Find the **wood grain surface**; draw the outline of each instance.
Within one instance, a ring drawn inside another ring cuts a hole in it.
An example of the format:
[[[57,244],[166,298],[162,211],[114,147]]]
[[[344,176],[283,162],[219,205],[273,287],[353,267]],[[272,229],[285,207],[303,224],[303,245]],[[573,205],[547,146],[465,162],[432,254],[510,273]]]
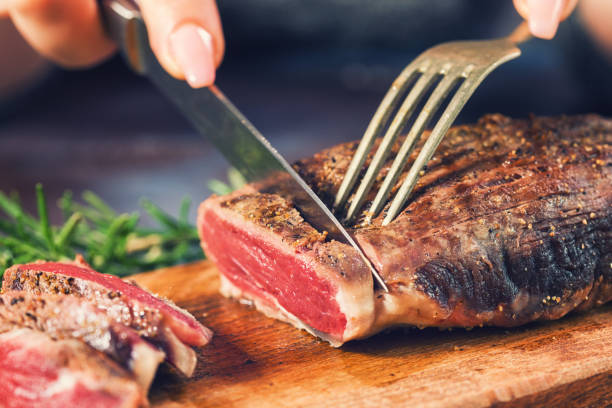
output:
[[[338,350],[289,325],[268,318],[247,306],[219,296],[217,273],[212,262],[204,262],[161,270],[136,276],[135,280],[155,292],[171,299],[187,309],[216,333],[212,343],[198,351],[199,361],[194,377],[187,380],[179,377],[167,368],[161,369],[149,394],[153,407],[300,407],[305,406],[338,407],[379,407],[383,406],[432,407],[519,407],[548,406],[594,407],[612,405],[612,304],[587,313],[573,314],[558,321],[532,324],[514,329],[484,328],[452,331],[400,329],[378,335],[364,341],[350,342]]]

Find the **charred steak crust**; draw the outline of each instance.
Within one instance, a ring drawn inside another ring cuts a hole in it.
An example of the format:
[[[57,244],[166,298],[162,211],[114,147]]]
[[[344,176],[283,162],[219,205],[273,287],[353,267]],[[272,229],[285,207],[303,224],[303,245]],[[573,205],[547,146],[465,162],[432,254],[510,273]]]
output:
[[[381,227],[384,211],[369,225],[362,224],[363,218],[351,226],[354,234],[391,289],[389,294],[378,292],[371,294],[376,298],[375,319],[364,333],[371,334],[391,325],[404,324],[431,326],[517,325],[533,320],[558,318],[575,309],[583,310],[612,300],[612,121],[595,115],[514,120],[500,115],[487,115],[474,125],[456,126],[449,131],[416,187],[406,208],[389,226]],[[292,207],[290,193],[281,197],[265,194],[265,187],[251,185],[227,198],[213,197],[201,207],[200,229],[205,232],[204,215],[216,211],[219,202],[225,213],[232,212],[251,225],[271,226],[270,233],[298,247],[308,244],[321,249],[314,261],[319,263],[326,258],[325,249],[330,240],[304,222],[279,222],[278,207],[293,221],[300,215]],[[333,201],[357,144],[347,143],[323,151],[309,158],[296,162],[294,167],[328,205]],[[352,271],[338,268],[338,276],[348,279],[334,279],[334,286],[341,287],[351,281]],[[337,243],[336,253],[352,254],[350,248]],[[376,183],[381,183],[390,165],[389,161],[381,171]],[[206,251],[207,243],[203,232],[203,244]]]
[[[156,296],[139,287],[135,282],[123,280],[115,276],[98,273],[78,259],[76,263],[56,263],[42,262],[24,265],[15,265],[4,272],[3,280],[4,290],[25,291],[36,294],[64,294],[93,300],[102,308],[122,310],[122,323],[138,331],[139,335],[152,339],[160,336],[159,327],[168,327],[179,340],[188,345],[195,346],[204,346],[211,340],[212,332],[197,321],[193,316],[170,301]]]
[[[110,291],[103,293],[75,278],[64,275],[37,270],[19,265],[6,272],[4,283],[5,291],[24,291],[38,295],[46,294],[71,295],[75,297],[88,299],[95,302],[99,307],[114,312],[119,323],[136,330],[139,335],[152,339],[158,335],[162,319],[161,313],[156,309],[145,307],[134,308],[128,301],[123,299],[124,295],[120,292]]]

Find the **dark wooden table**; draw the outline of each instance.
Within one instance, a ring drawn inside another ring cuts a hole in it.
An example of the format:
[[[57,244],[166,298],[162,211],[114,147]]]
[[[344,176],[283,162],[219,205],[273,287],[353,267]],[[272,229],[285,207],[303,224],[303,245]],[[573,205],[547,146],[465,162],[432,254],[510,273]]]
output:
[[[612,405],[612,305],[607,305],[586,313],[573,313],[558,321],[535,323],[513,329],[493,328],[457,329],[452,331],[424,330],[397,330],[379,334],[367,340],[350,342],[337,349],[289,325],[270,318],[236,301],[222,297],[218,292],[219,282],[215,266],[208,261],[136,275],[133,279],[154,292],[174,300],[215,332],[212,342],[199,351],[199,363],[192,379],[181,379],[163,370],[158,375],[150,391],[151,406],[162,408],[229,407],[453,407],[603,407]]]

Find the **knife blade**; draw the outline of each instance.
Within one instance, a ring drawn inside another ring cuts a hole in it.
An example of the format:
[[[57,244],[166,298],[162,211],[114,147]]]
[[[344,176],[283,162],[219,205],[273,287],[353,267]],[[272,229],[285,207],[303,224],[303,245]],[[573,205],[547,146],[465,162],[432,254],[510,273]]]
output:
[[[334,215],[275,148],[269,142],[241,113],[216,86],[194,90],[185,82],[173,78],[161,67],[149,45],[147,30],[137,5],[132,0],[101,0],[101,9],[109,34],[118,45],[127,61],[135,71],[145,76],[160,89],[165,96],[175,104],[183,115],[190,121],[197,131],[213,144],[238,171],[250,182],[257,182],[272,177],[281,177],[283,181],[283,191],[291,191],[293,201],[305,220],[321,231],[327,231],[328,235],[355,248],[381,288],[388,292],[387,286],[363,251]]]

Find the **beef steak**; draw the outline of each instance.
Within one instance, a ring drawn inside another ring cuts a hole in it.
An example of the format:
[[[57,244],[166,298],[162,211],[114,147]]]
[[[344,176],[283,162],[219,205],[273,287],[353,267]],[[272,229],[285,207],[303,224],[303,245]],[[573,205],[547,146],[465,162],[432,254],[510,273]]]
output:
[[[469,327],[477,325],[515,326],[536,320],[556,319],[573,310],[585,310],[612,300],[612,120],[593,115],[515,120],[499,115],[487,115],[476,124],[451,128],[417,185],[402,213],[389,226],[381,226],[385,210],[366,225],[363,216],[348,227],[389,287],[389,294],[374,287],[372,277],[352,248],[331,239],[304,221],[292,203],[291,190],[281,196],[270,192],[269,185],[282,186],[282,178],[247,186],[229,195],[211,197],[199,207],[198,225],[204,251],[218,265],[224,295],[250,300],[265,313],[296,325],[338,346],[351,339],[367,337],[388,327],[400,325],[451,327]],[[293,165],[326,203],[331,204],[358,143],[349,143],[330,148]],[[392,157],[380,173],[373,190],[374,195],[389,168]]]
[[[55,340],[62,339],[77,339],[106,354],[133,374],[143,389],[148,390],[157,370],[158,365],[164,360],[165,354],[147,341],[143,339],[131,328],[120,323],[124,318],[118,315],[117,310],[102,310],[89,301],[74,297],[57,295],[46,295],[34,296],[25,292],[11,292],[0,295],[0,333],[19,328],[28,328],[42,331]]]
[[[128,321],[121,321],[138,331],[140,335],[154,340],[158,336],[174,336],[187,345],[203,346],[209,342],[213,333],[201,324],[190,314],[168,300],[159,298],[139,287],[135,283],[126,281],[114,276],[97,272],[79,260],[75,263],[41,262],[23,265],[16,265],[6,270],[3,279],[3,291],[25,291],[35,294],[65,294],[90,299],[102,308],[123,310]],[[163,334],[159,328],[168,328]]]
[[[28,329],[18,329],[0,334],[0,406],[7,408],[24,408],[39,407],[54,408],[77,407],[100,408],[133,408],[147,406],[146,394],[128,372],[103,354],[76,340],[54,340],[42,332]]]

